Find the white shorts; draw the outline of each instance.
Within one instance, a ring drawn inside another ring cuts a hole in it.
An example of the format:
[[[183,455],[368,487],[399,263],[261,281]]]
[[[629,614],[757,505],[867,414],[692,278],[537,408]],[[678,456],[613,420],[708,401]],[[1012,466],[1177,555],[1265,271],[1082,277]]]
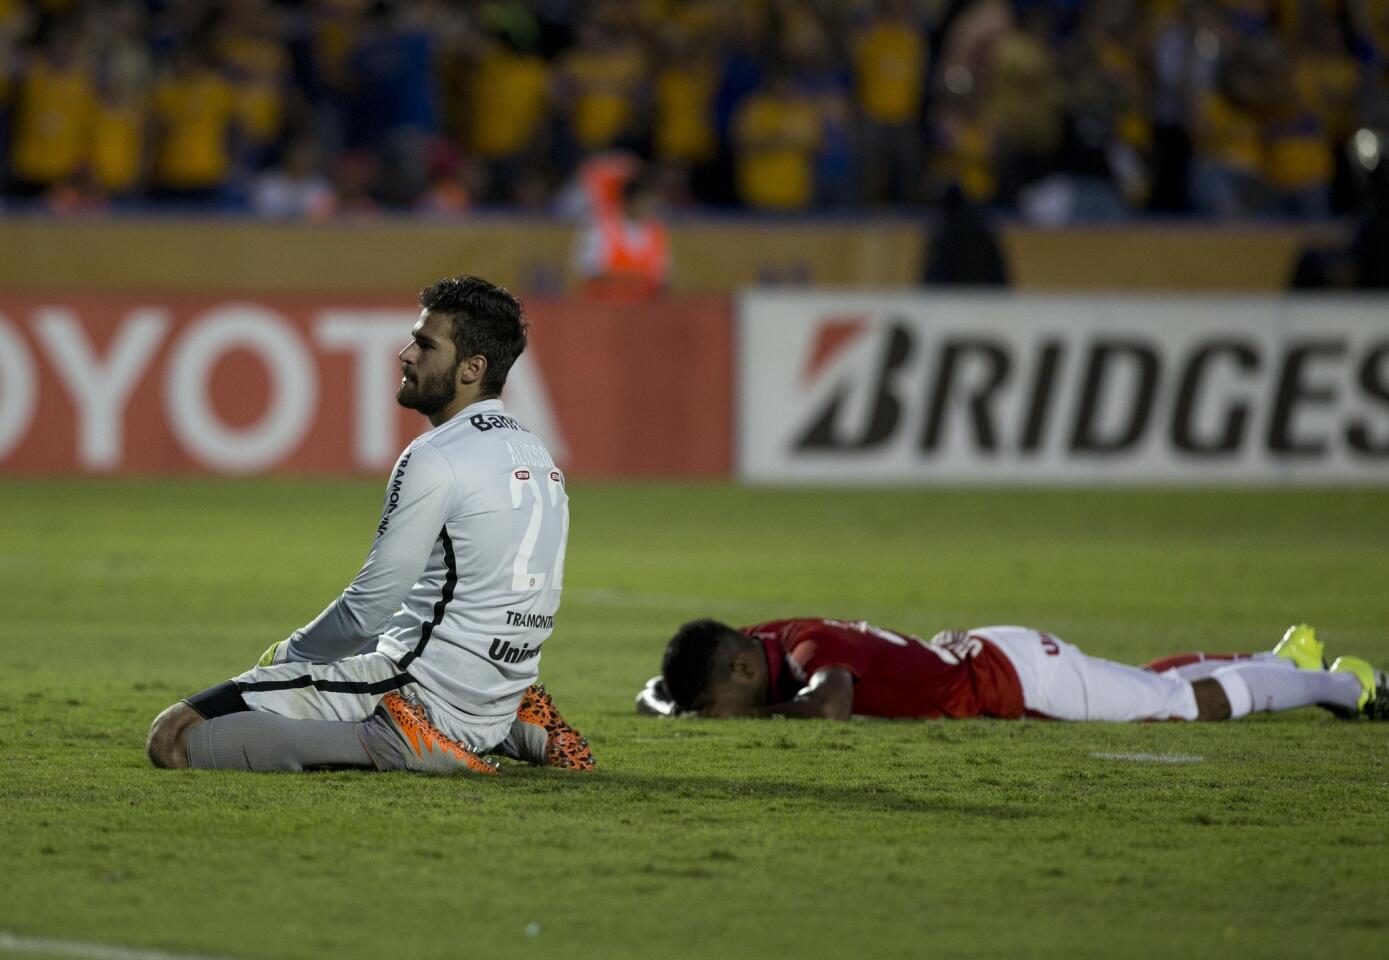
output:
[[[486,749],[501,741],[510,730],[511,718],[477,725],[463,725],[432,694],[384,653],[370,652],[327,663],[290,662],[254,668],[232,679],[248,707],[293,719],[313,719],[357,722],[368,719],[386,694],[396,690],[422,703],[434,724],[447,735],[473,748]]]
[[[1017,672],[1026,709],[1031,713],[1055,719],[1077,721],[1195,720],[1198,712],[1191,683],[1172,673],[1159,674],[1136,667],[1088,656],[1074,646],[1050,634],[1018,626],[997,626],[970,630],[968,634],[986,639],[1004,654]]]

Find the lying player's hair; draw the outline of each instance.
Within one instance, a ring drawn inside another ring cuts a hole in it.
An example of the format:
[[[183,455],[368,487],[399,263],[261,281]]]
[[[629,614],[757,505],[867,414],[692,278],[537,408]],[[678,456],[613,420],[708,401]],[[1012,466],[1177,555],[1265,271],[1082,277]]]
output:
[[[667,645],[662,662],[662,674],[668,693],[681,710],[694,709],[704,695],[725,655],[725,642],[729,636],[739,636],[732,628],[715,620],[705,618],[687,622],[679,628]]]
[[[480,385],[482,398],[499,397],[513,363],[526,347],[528,325],[520,303],[509,291],[480,278],[467,275],[440,280],[421,291],[419,298],[420,305],[434,313],[449,315],[452,321],[452,336],[458,359],[479,355],[486,357],[487,367]]]

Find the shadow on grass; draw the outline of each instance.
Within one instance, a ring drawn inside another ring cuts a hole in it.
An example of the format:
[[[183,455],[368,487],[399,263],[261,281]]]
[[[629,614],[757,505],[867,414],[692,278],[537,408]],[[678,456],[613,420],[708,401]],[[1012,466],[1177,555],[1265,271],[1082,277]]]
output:
[[[497,785],[509,793],[562,793],[568,802],[592,801],[615,806],[655,804],[711,808],[721,804],[742,805],[750,801],[776,808],[801,806],[877,812],[917,811],[991,820],[1017,820],[1045,816],[1045,811],[1032,795],[1017,802],[997,802],[997,796],[965,803],[943,794],[953,791],[925,789],[908,791],[868,783],[856,785],[747,777],[678,776],[622,771],[582,775],[519,767],[508,767]]]

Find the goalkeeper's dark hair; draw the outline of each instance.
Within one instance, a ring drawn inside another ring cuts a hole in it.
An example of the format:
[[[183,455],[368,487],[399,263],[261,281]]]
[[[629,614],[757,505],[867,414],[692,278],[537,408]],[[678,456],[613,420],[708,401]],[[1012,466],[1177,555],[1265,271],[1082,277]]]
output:
[[[705,618],[688,622],[682,625],[667,644],[662,663],[662,674],[668,693],[681,710],[694,709],[709,686],[717,670],[728,656],[729,639],[736,640],[740,635],[733,628],[712,619]]]
[[[506,289],[477,277],[464,275],[440,280],[421,291],[418,303],[431,312],[450,316],[457,359],[478,355],[484,356],[488,363],[480,385],[483,398],[499,396],[512,366],[527,345],[528,324],[519,301]]]

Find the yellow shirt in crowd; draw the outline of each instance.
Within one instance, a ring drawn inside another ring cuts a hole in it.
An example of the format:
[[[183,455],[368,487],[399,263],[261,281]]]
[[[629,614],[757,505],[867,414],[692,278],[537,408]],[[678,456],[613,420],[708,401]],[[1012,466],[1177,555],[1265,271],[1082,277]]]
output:
[[[944,182],[957,184],[966,196],[978,202],[992,201],[997,186],[994,175],[993,144],[988,125],[979,117],[956,117],[947,127],[947,142],[935,159],[935,174]]]
[[[1269,124],[1266,135],[1265,150],[1265,175],[1270,184],[1279,190],[1301,190],[1330,184],[1334,170],[1334,162],[1325,131],[1321,123],[1311,113],[1290,111],[1288,115]]]
[[[634,47],[602,53],[579,50],[565,59],[565,69],[576,90],[570,122],[573,135],[581,148],[592,150],[610,146],[628,130],[635,118],[636,100],[645,82],[645,63],[640,51]]]
[[[79,65],[59,67],[39,59],[26,70],[18,90],[12,148],[12,171],[15,176],[34,183],[53,184],[72,176],[79,171],[84,161],[92,114],[94,93],[91,75]]]
[[[144,99],[134,99],[122,104],[100,104],[96,110],[92,131],[90,158],[90,176],[95,186],[105,193],[117,196],[132,192],[139,186],[144,148],[144,137],[148,114]]]
[[[1198,106],[1196,149],[1202,156],[1225,167],[1256,175],[1262,173],[1263,159],[1262,129],[1258,118],[1217,93],[1209,92],[1201,96]]]
[[[544,122],[548,108],[549,76],[546,62],[538,56],[514,52],[499,45],[487,51],[480,59],[470,85],[470,96],[471,148],[477,155],[491,159],[509,157],[524,151],[533,144]]]
[[[316,72],[330,89],[341,91],[350,86],[349,61],[357,43],[367,8],[366,0],[318,0],[314,5],[315,15],[312,22],[311,46]]]
[[[717,147],[712,106],[717,80],[712,64],[695,62],[667,67],[658,74],[656,86],[655,152],[662,159],[698,164],[712,157]]]
[[[801,98],[779,96],[773,93],[757,92],[748,96],[735,114],[734,134],[737,145],[737,183],[742,200],[751,207],[772,210],[798,210],[808,207],[814,194],[813,156],[821,138],[820,117],[813,103]]]
[[[234,92],[241,132],[255,145],[264,146],[274,142],[281,132],[285,106],[285,90],[288,83],[289,57],[283,45],[268,39],[244,34],[231,37],[223,46],[222,53],[225,61],[236,77]]]
[[[922,36],[910,24],[884,21],[871,26],[857,37],[854,51],[857,97],[862,110],[867,119],[886,124],[906,124],[916,122],[920,111],[927,52]]]
[[[217,186],[224,182],[230,172],[231,160],[228,141],[234,120],[236,105],[231,85],[211,70],[200,70],[184,77],[168,77],[156,86],[154,108],[160,131],[154,170],[155,180],[159,185],[177,189],[199,189]]]

